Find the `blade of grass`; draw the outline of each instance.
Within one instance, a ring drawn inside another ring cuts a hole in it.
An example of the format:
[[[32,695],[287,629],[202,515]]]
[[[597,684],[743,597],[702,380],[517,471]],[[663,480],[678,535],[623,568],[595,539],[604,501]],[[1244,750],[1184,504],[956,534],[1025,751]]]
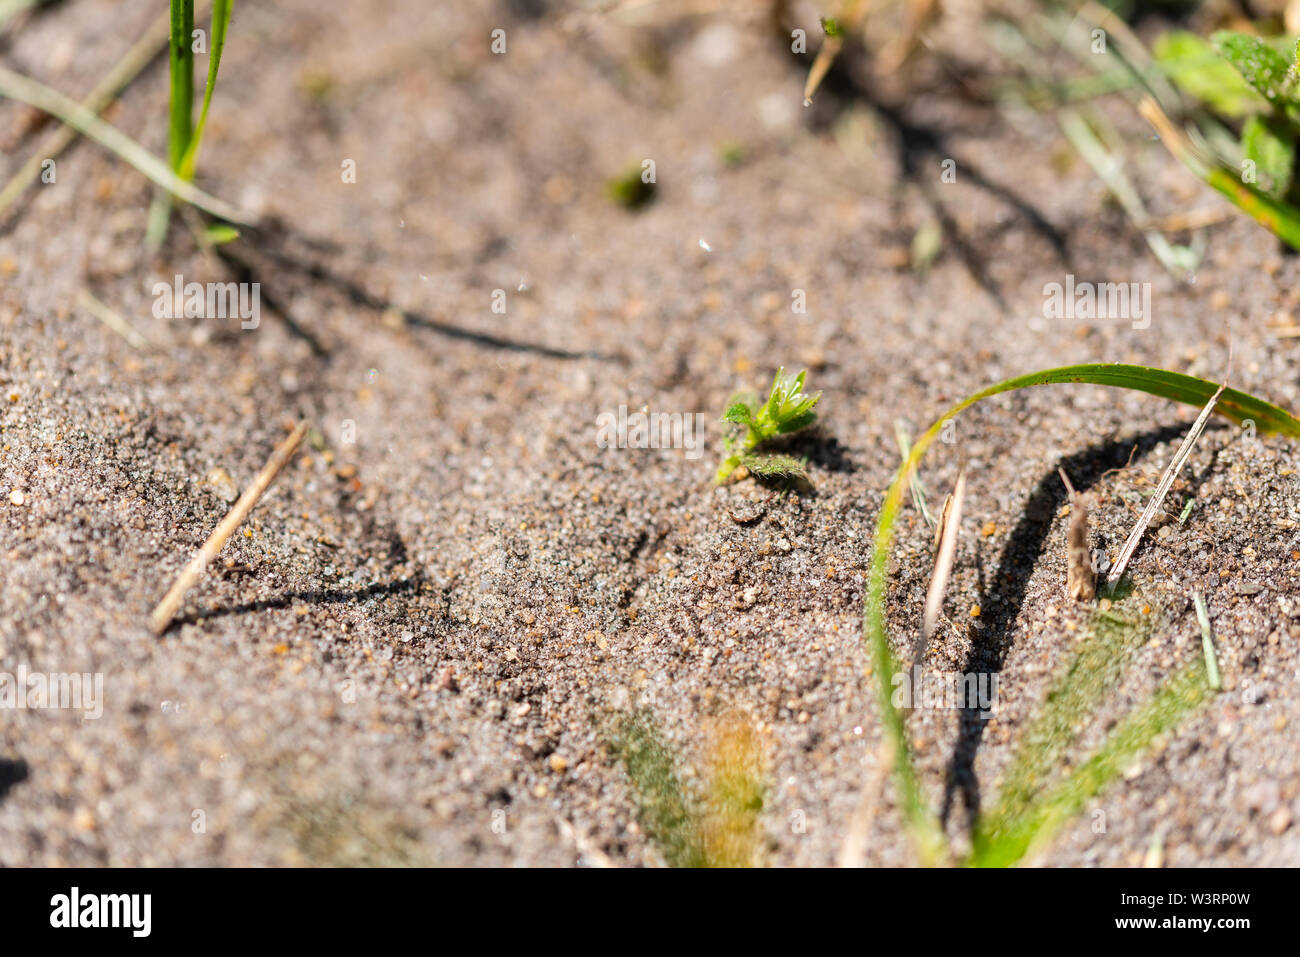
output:
[[[911,492],[914,506],[931,526],[935,526],[937,521],[928,509],[926,491],[918,473],[911,478]],[[901,421],[895,421],[895,436],[900,449],[900,453],[905,461],[910,453],[912,439]]]
[[[198,123],[180,162],[178,170],[180,177],[190,182],[194,177],[198,151],[205,129],[233,6],[233,0],[214,0],[211,19],[208,71],[203,101]]]
[[[997,830],[1001,837],[989,843],[977,843],[969,864],[982,867],[1002,867],[1014,865],[1034,848],[1044,846],[1063,823],[1080,810],[1085,802],[1098,793],[1125,770],[1130,761],[1144,751],[1158,735],[1175,727],[1190,713],[1210,697],[1210,689],[1201,662],[1188,664],[1118,726],[1095,753],[1042,799],[1007,821]]]
[[[78,305],[96,317],[115,333],[124,339],[134,348],[141,350],[149,348],[152,344],[117,312],[91,294],[87,289],[81,289],[78,294],[77,301]]]
[[[1213,640],[1213,633],[1206,606],[1203,596],[1198,592],[1193,593],[1197,617],[1202,631],[1202,645],[1208,682],[1210,689],[1218,692],[1222,687]]]
[[[83,106],[39,82],[0,66],[0,95],[26,103],[46,112],[115,153],[156,184],[168,190],[183,200],[220,218],[234,223],[249,224],[251,216],[179,178],[166,164],[126,135]]]
[[[192,40],[194,13],[192,0],[170,0],[169,37],[169,70],[170,86],[169,109],[168,159],[171,170],[186,181],[191,180],[181,172],[183,160],[189,148],[193,133],[192,121],[193,99],[193,55]],[[159,190],[155,195],[148,214],[146,233],[146,248],[151,254],[160,248],[166,237],[173,206],[173,193]]]
[[[1300,250],[1300,210],[1288,203],[1273,198],[1241,180],[1235,173],[1200,155],[1183,132],[1177,129],[1154,99],[1148,97],[1139,104],[1139,111],[1153,128],[1170,153],[1194,174],[1220,193],[1241,210],[1295,249]]]
[[[1136,549],[1146,528],[1162,504],[1177,475],[1190,455],[1197,440],[1203,431],[1216,403],[1226,387],[1226,383],[1221,385],[1206,405],[1189,431],[1174,456],[1125,543],[1116,562],[1107,574],[1107,583],[1112,589],[1119,580]]]
[[[1087,383],[1138,390],[1179,402],[1203,406],[1219,388],[1217,384],[1166,370],[1123,364],[1084,364],[1041,371],[998,382],[956,403],[917,439],[886,493],[879,516],[873,548],[863,623],[864,638],[872,657],[882,724],[895,745],[895,778],[903,815],[923,862],[932,863],[945,851],[946,843],[934,815],[922,805],[901,713],[893,704],[894,677],[900,665],[890,646],[884,623],[888,563],[894,537],[894,528],[912,475],[931,443],[938,437],[947,420],[987,397],[1040,384]],[[1287,412],[1253,396],[1228,388],[1220,396],[1214,410],[1236,421],[1254,419],[1258,431],[1300,437],[1300,421]]]
[[[1050,689],[1038,714],[1025,733],[1007,772],[996,803],[982,818],[979,829],[979,840],[988,843],[999,839],[1004,823],[1017,817],[1030,805],[1062,755],[1077,737],[1077,732],[1108,693],[1117,686],[1132,654],[1151,637],[1150,617],[1137,619],[1144,624],[1133,625],[1110,613],[1097,611],[1092,615],[1091,636],[1081,640],[1074,658]]]
[[[1064,107],[1057,113],[1057,121],[1063,133],[1111,192],[1138,229],[1142,231],[1145,239],[1153,253],[1170,274],[1179,279],[1185,278],[1195,269],[1197,257],[1189,248],[1174,245],[1153,226],[1148,212],[1138,193],[1124,173],[1120,159],[1108,150],[1077,111]]]
[[[705,859],[697,824],[678,774],[673,752],[662,736],[652,714],[646,709],[625,717],[619,729],[614,747],[621,758],[632,787],[642,825],[670,867],[699,867],[704,865]]]
[[[193,61],[192,38],[194,18],[193,0],[170,0],[169,62],[170,94],[168,154],[169,164],[174,171],[179,171],[192,134],[193,86]]]

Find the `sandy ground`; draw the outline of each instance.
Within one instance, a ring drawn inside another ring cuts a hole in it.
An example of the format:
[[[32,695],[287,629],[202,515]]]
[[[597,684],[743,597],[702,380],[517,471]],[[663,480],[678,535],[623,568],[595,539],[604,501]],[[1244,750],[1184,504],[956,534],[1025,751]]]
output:
[[[913,860],[877,764],[880,733],[860,630],[864,576],[878,506],[898,461],[894,422],[918,432],[950,402],[989,381],[1053,365],[1094,360],[1141,362],[1217,378],[1233,350],[1233,385],[1300,409],[1295,341],[1273,337],[1268,321],[1300,302],[1300,261],[1240,217],[1214,227],[1193,285],[1172,281],[1047,118],[1007,119],[948,80],[977,62],[958,9],[928,58],[907,77],[834,82],[810,110],[800,104],[805,68],[762,15],[692,16],[667,3],[644,26],[535,4],[367,2],[348,20],[315,2],[239,2],[200,164],[200,184],[267,223],[215,257],[199,251],[179,220],[158,257],[141,252],[151,188],[134,170],[85,142],[58,159],[56,184],[34,187],[0,234],[0,670],[103,673],[103,717],[58,710],[12,711],[0,720],[0,865],[660,864],[610,740],[621,713],[650,706],[690,778],[710,720],[738,712],[758,733],[767,775],[761,863],[834,864],[857,819],[872,865]],[[1300,863],[1300,697],[1297,446],[1218,422],[1204,435],[1174,496],[1197,501],[1186,522],[1165,522],[1131,566],[1151,627],[1085,746],[1201,647],[1189,593],[1199,587],[1211,603],[1226,690],[1076,817],[1035,860],[1046,865],[1137,865],[1159,831],[1169,865]],[[1066,599],[1059,463],[1097,493],[1095,532],[1112,555],[1195,412],[1150,397],[1083,386],[1011,394],[972,409],[928,458],[922,477],[939,500],[965,462],[971,480],[956,571],[930,661],[937,673],[1000,672],[999,715],[973,733],[954,710],[919,710],[910,723],[924,790],[960,846],[971,806],[988,806],[1021,734],[1081,636],[1082,614]],[[823,397],[819,432],[795,444],[810,460],[812,488],[780,497],[750,481],[716,490],[720,411],[734,389],[763,387],[777,365],[806,366]],[[73,95],[86,93],[155,15],[156,3],[76,0],[29,20],[0,49],[3,62]],[[318,430],[159,640],[146,627],[148,611],[298,417]],[[1065,277],[1152,283],[1151,327],[1041,321],[1043,284]],[[707,414],[706,454],[596,447],[596,417],[620,408]],[[154,318],[152,285],[187,280],[261,282],[262,322]],[[906,510],[891,585],[891,631],[901,653],[912,648],[930,564],[928,526]],[[1120,109],[1138,147],[1131,171],[1157,214],[1219,205]],[[165,136],[166,66],[156,62],[107,116],[159,152]],[[611,203],[604,182],[648,157],[656,161],[657,197],[636,213]],[[19,107],[0,102],[7,174],[41,142]],[[153,345],[135,349],[77,304],[83,287],[120,312]],[[941,256],[925,273],[906,267],[912,235],[932,220],[946,229]],[[507,30],[507,53],[488,51],[495,27]],[[807,314],[791,314],[793,290],[805,291]]]

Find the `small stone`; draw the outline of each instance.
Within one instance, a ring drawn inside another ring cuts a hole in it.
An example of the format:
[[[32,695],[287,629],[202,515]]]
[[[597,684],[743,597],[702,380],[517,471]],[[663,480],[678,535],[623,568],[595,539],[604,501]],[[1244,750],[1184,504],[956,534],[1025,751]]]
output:
[[[1288,807],[1282,806],[1269,818],[1269,829],[1275,835],[1280,835],[1288,829],[1292,822],[1292,813]]]
[[[9,499],[11,505],[19,507],[23,506],[25,503],[25,495],[19,490],[15,489],[10,492]]]
[[[561,755],[557,753],[553,753],[549,758],[549,765],[553,773],[562,774],[567,770],[568,764],[566,759]]]
[[[1273,780],[1262,780],[1252,785],[1243,792],[1242,796],[1246,806],[1249,810],[1256,811],[1263,815],[1272,814],[1278,807],[1280,800],[1280,788],[1277,782]]]
[[[970,607],[969,614],[971,618],[979,618],[981,614],[981,606],[978,604],[974,604]]]
[[[223,502],[232,503],[238,498],[239,492],[233,479],[223,468],[217,467],[209,471],[205,478],[206,482]]]

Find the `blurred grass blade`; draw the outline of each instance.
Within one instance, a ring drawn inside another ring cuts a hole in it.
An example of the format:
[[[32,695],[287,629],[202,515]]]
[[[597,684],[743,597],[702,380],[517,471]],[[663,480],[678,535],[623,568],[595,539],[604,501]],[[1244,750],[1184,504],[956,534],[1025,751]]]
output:
[[[1005,773],[996,804],[982,815],[977,830],[977,843],[992,843],[1003,835],[1007,822],[1024,814],[1060,762],[1063,754],[1090,722],[1090,715],[1119,684],[1134,653],[1152,637],[1152,616],[1141,616],[1131,623],[1110,612],[1095,611],[1092,616],[1091,634],[1079,642],[1077,652],[1059,678],[1055,678],[1037,715],[1024,733],[1009,767]]]
[[[234,0],[214,0],[211,19],[208,71],[203,101],[198,122],[180,161],[178,171],[181,178],[190,181],[194,178],[198,151],[204,132],[217,77]]]
[[[24,102],[48,113],[116,154],[158,185],[174,193],[183,200],[220,218],[234,223],[247,224],[250,220],[249,215],[229,204],[180,179],[166,164],[127,136],[83,106],[36,81],[0,66],[0,95]]]
[[[863,627],[865,640],[872,655],[882,723],[895,748],[895,774],[902,814],[924,864],[935,863],[944,852],[946,844],[935,817],[922,803],[910,755],[902,714],[892,701],[894,678],[900,668],[885,631],[884,616],[888,565],[895,527],[911,477],[931,443],[938,437],[947,420],[985,398],[1005,392],[1046,384],[1087,383],[1137,390],[1182,403],[1203,407],[1219,389],[1219,384],[1166,370],[1126,364],[1084,364],[1041,371],[996,383],[956,403],[917,439],[886,493],[879,516],[870,568]],[[1225,389],[1215,406],[1216,411],[1235,421],[1254,420],[1258,432],[1300,437],[1300,421],[1276,406],[1234,389]]]
[[[1210,689],[1217,692],[1222,689],[1222,685],[1213,640],[1213,632],[1205,602],[1202,594],[1198,591],[1193,593],[1195,607],[1198,620],[1202,633],[1202,647],[1206,668],[1207,678]]]
[[[1175,727],[1193,710],[1208,699],[1211,693],[1202,662],[1198,660],[1186,666],[1151,696],[1145,704],[1120,723],[1096,752],[1042,799],[1004,823],[996,839],[988,842],[978,840],[970,862],[975,866],[1012,866],[1035,847],[1040,847],[1091,798],[1123,772],[1132,760],[1144,751],[1158,735]]]
[[[1199,155],[1183,132],[1177,129],[1153,98],[1145,98],[1139,106],[1139,112],[1152,126],[1169,151],[1195,175],[1220,193],[1241,210],[1295,249],[1300,250],[1300,209],[1286,202],[1274,198],[1251,185],[1243,182],[1237,174],[1214,161]]]
[[[615,750],[622,759],[638,808],[641,825],[663,855],[665,862],[671,867],[701,867],[706,863],[698,826],[677,771],[675,757],[649,710],[641,710],[623,718],[615,742]]]

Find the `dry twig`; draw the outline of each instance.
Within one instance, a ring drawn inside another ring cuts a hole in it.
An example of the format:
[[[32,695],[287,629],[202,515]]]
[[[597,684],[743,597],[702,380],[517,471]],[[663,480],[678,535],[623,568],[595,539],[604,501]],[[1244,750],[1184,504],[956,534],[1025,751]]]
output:
[[[209,563],[220,551],[230,536],[242,523],[289,461],[308,431],[308,423],[304,420],[298,424],[291,434],[274,452],[261,471],[188,564],[150,616],[150,626],[157,635],[165,631],[179,609],[185,594],[197,581]]]

